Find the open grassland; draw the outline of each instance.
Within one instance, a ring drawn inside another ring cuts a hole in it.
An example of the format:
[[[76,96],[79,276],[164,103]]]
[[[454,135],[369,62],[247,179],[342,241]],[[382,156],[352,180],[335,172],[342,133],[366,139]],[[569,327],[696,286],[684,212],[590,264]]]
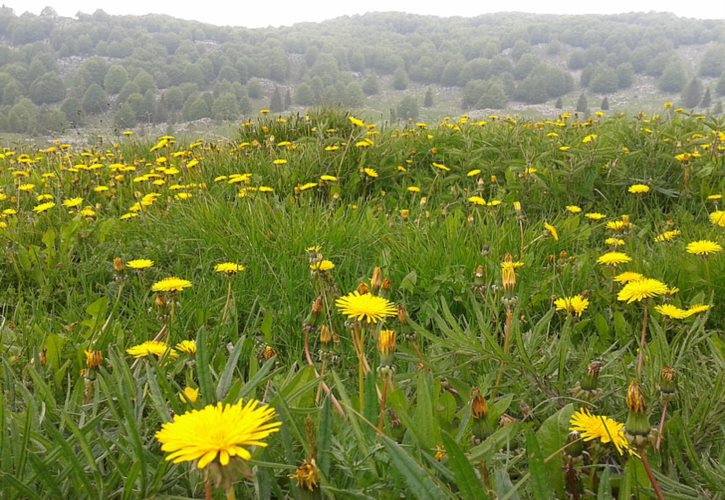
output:
[[[128,134],[118,143],[79,148],[58,143],[42,149],[4,149],[0,157],[0,240],[4,248],[0,273],[0,495],[4,498],[288,497],[301,498],[612,498],[714,498],[723,496],[725,262],[723,258],[725,122],[666,109],[660,115],[569,117],[539,123],[502,117],[464,118],[390,129],[375,127],[337,110],[321,110],[306,116],[267,116],[242,124],[234,141],[181,143],[168,135],[149,145]]]

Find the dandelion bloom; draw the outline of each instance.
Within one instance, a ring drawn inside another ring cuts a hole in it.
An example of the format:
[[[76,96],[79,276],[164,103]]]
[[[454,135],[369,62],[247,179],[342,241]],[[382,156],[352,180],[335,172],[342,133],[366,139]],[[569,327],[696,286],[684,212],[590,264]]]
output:
[[[594,221],[598,221],[602,219],[606,218],[606,215],[601,213],[595,212],[591,212],[593,213],[586,213],[585,216],[588,219]]]
[[[655,237],[655,242],[668,242],[679,236],[682,232],[679,230],[669,230],[671,231],[667,231],[660,234]]]
[[[655,310],[662,315],[672,319],[684,319],[688,317],[688,312],[672,304],[663,304],[661,305],[655,306]]]
[[[228,466],[231,457],[238,457],[243,460],[249,460],[252,454],[243,446],[268,446],[263,440],[279,430],[281,422],[274,420],[277,415],[274,409],[251,398],[245,405],[241,399],[235,404],[223,404],[209,405],[201,410],[194,410],[174,417],[173,421],[165,423],[155,436],[160,443],[162,451],[169,453],[165,460],[174,462],[193,461],[198,469],[203,469],[218,457],[218,461],[221,466]]]
[[[479,196],[472,196],[467,198],[468,199],[466,200],[475,205],[479,205],[481,206],[486,205],[486,203],[485,199]]]
[[[377,178],[379,175],[377,171],[375,169],[371,168],[364,168],[363,171],[367,176],[373,178]]]
[[[650,189],[648,185],[642,184],[636,184],[629,186],[628,191],[629,193],[634,194],[643,194],[649,192]]]
[[[378,351],[383,355],[390,355],[395,352],[396,346],[396,331],[392,330],[381,330],[379,334],[378,341]]]
[[[469,177],[473,177],[478,175],[482,172],[481,171],[480,169],[474,169],[467,172],[466,176]]]
[[[616,282],[625,284],[634,281],[640,280],[646,278],[642,274],[634,272],[627,271],[621,273],[614,277],[614,281]]]
[[[627,263],[632,261],[631,257],[621,252],[607,252],[599,257],[596,262],[603,265],[615,267],[621,264]]]
[[[554,303],[557,311],[565,311],[573,315],[580,316],[588,308],[589,300],[585,298],[580,294],[569,297],[564,297],[557,299]]]
[[[666,294],[668,289],[667,285],[655,279],[646,278],[639,280],[630,282],[625,285],[622,290],[618,293],[617,298],[620,301],[625,301],[629,303],[642,300],[660,295]]]
[[[315,490],[318,487],[320,478],[319,471],[314,458],[306,461],[296,469],[295,473],[287,476],[291,479],[295,479],[295,480],[299,489],[306,489],[311,492]]]
[[[135,358],[141,358],[151,356],[155,356],[158,358],[169,352],[169,357],[175,358],[177,353],[164,342],[158,341],[147,341],[130,348],[125,352]]]
[[[33,211],[37,213],[42,213],[46,211],[51,209],[57,205],[53,202],[47,202],[38,205],[33,208]]]
[[[126,262],[126,267],[133,269],[140,270],[152,267],[154,263],[152,260],[146,259],[137,259]]]
[[[192,286],[191,282],[187,280],[181,279],[177,277],[168,277],[157,282],[152,285],[152,292],[179,292],[183,290]]]
[[[700,240],[688,243],[686,249],[687,253],[703,256],[708,256],[712,254],[720,252],[723,250],[722,246],[715,242],[707,240]]]
[[[422,190],[417,186],[410,186],[406,188],[408,192],[418,193]]]
[[[214,270],[215,272],[224,274],[228,275],[233,275],[239,272],[245,271],[245,266],[235,263],[229,262],[226,262],[215,265]]]
[[[615,420],[605,416],[592,415],[586,408],[582,408],[571,416],[569,430],[579,432],[584,441],[590,441],[598,439],[602,444],[613,443],[620,455],[626,450],[629,450],[629,444],[624,434],[624,424],[620,423]]]
[[[375,324],[389,316],[393,316],[397,314],[397,310],[393,303],[384,298],[367,293],[360,294],[357,290],[347,295],[336,300],[336,305],[340,312],[349,318],[353,318],[359,321],[364,321]]]
[[[625,242],[623,239],[619,238],[610,237],[610,238],[605,239],[605,244],[616,247],[621,246],[625,244]]]
[[[581,212],[582,210],[581,208],[575,205],[569,205],[565,207],[567,211],[573,214],[577,214]]]
[[[191,340],[183,340],[175,345],[175,349],[186,354],[191,356],[195,355],[196,351],[196,345],[195,341]]]
[[[331,270],[335,267],[334,263],[328,260],[319,260],[310,264],[310,269],[314,271],[325,272]]]
[[[710,305],[699,304],[695,304],[687,309],[686,312],[688,317],[697,314],[708,311],[711,307]]]
[[[558,241],[559,237],[558,238],[558,233],[556,229],[553,225],[549,224],[546,222],[544,222],[544,226],[546,230],[551,236],[554,240]]]
[[[180,400],[184,403],[194,403],[198,400],[199,392],[199,388],[185,387],[182,393],[179,394]]]
[[[79,206],[83,203],[84,199],[81,197],[77,197],[75,198],[67,199],[63,201],[62,205],[67,208],[74,208]]]
[[[712,224],[722,227],[725,227],[725,211],[719,210],[709,213],[709,219]]]

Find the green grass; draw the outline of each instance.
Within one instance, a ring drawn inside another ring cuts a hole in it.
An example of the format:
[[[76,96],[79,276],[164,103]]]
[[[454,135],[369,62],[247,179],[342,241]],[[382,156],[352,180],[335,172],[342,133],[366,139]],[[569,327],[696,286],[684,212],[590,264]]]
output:
[[[0,496],[9,498],[80,497],[116,498],[204,496],[204,475],[188,464],[167,463],[154,435],[163,423],[191,408],[178,397],[185,386],[201,389],[196,406],[253,397],[273,405],[284,425],[253,453],[251,473],[234,484],[239,497],[332,497],[549,498],[577,489],[584,496],[652,497],[652,487],[639,458],[619,455],[610,444],[585,443],[586,454],[576,460],[566,446],[570,415],[583,404],[572,392],[594,359],[604,363],[590,411],[626,422],[625,393],[630,380],[638,378],[644,390],[651,426],[658,427],[663,404],[658,383],[662,366],[677,369],[677,391],[667,410],[661,449],[646,451],[655,476],[667,499],[722,496],[723,345],[725,262],[720,252],[705,259],[684,252],[688,242],[705,238],[723,244],[723,229],[707,219],[723,203],[706,197],[724,192],[722,121],[677,113],[656,118],[616,116],[596,121],[539,122],[506,120],[430,123],[427,128],[356,128],[342,111],[320,110],[305,116],[253,120],[238,130],[236,140],[170,144],[151,151],[153,144],[133,138],[71,151],[16,151],[0,160],[4,209],[18,211],[2,219],[3,264],[0,268],[0,422]],[[392,382],[384,391],[374,339],[366,339],[366,356],[373,370],[360,381],[350,328],[332,302],[369,280],[376,265],[392,283],[388,298],[408,311],[409,322],[386,321],[399,335]],[[673,297],[650,299],[643,371],[636,374],[643,305],[619,302],[612,272],[596,263],[614,232],[606,226],[627,213],[633,227],[618,234],[633,262],[618,269],[636,271],[680,289]],[[165,341],[197,340],[196,358],[131,360],[124,350],[156,336],[168,322]],[[169,275],[190,280],[194,286],[180,293],[173,312],[157,305],[150,285]],[[305,493],[287,476],[312,457],[320,470],[320,490]],[[666,300],[684,308],[697,303],[712,304],[711,310],[685,320],[667,320],[652,309]],[[586,293],[590,305],[579,319],[554,310],[552,298]],[[501,263],[507,252],[522,263],[512,297],[501,289]],[[228,318],[222,319],[229,279],[212,271],[215,263],[241,262],[247,269],[232,279]],[[311,273],[306,248],[317,244],[336,267],[326,276]],[[113,258],[154,260],[154,267],[140,272],[113,270]],[[62,201],[80,196],[97,214],[88,218],[61,206]],[[471,393],[476,387],[487,401],[483,422],[471,416]],[[119,219],[148,192],[161,195],[131,220]],[[87,348],[102,351],[105,363],[81,376]],[[40,193],[52,194],[57,205],[42,214],[33,211]],[[318,332],[324,322],[339,336],[339,343],[322,346]],[[177,169],[143,181],[132,180],[169,163]],[[670,243],[654,242],[656,235],[676,227],[682,234]],[[221,175],[252,173],[249,184],[229,184]],[[326,306],[317,319],[310,315],[311,304],[322,292]],[[639,197],[626,191],[632,183],[648,183],[651,192]],[[322,175],[338,177],[308,190],[294,190]],[[497,206],[475,206],[466,199],[473,195],[502,202]],[[701,155],[683,166],[674,155],[696,151]],[[510,303],[509,352],[505,351],[506,305]],[[589,222],[583,212],[606,213],[603,221]],[[131,172],[112,172],[113,164],[135,165]],[[544,230],[544,221],[558,228],[558,241]],[[375,143],[367,149],[354,146],[368,135]],[[305,330],[314,367],[305,361]],[[18,162],[22,152],[37,160],[32,164]],[[254,186],[271,186],[273,193],[252,192]],[[36,185],[31,194],[17,189],[28,182]],[[566,205],[581,206],[582,214],[568,213]],[[363,167],[377,170],[376,179],[363,174]],[[434,458],[437,447],[447,455],[442,462]],[[512,207],[516,200],[524,207],[519,217]],[[264,359],[267,345],[277,356]],[[323,380],[334,401],[320,387]]]

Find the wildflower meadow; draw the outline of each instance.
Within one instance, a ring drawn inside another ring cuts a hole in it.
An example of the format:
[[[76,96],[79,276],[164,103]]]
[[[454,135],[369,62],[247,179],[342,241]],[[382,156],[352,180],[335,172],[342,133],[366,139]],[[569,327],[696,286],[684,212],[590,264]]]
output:
[[[725,121],[674,109],[667,103],[658,114],[563,114],[545,121],[510,116],[450,117],[435,123],[379,124],[334,108],[284,116],[264,111],[241,124],[231,139],[143,138],[129,131],[79,144],[4,145],[0,153],[0,390],[0,498],[503,498],[723,498],[723,469],[725,237]]]

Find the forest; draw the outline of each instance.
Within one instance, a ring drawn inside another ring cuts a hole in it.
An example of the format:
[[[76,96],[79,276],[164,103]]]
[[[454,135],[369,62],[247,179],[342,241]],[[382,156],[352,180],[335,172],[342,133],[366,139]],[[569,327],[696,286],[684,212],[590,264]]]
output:
[[[278,28],[252,29],[216,26],[159,15],[113,17],[100,10],[71,18],[59,17],[51,7],[36,15],[0,8],[0,132],[47,135],[85,126],[124,130],[143,124],[175,124],[200,120],[235,121],[264,107],[274,112],[299,111],[320,105],[339,105],[393,121],[479,110],[534,111],[546,114],[566,107],[587,114],[596,109],[624,111],[659,108],[664,101],[674,101],[677,106],[720,114],[725,90],[725,21],[678,18],[672,14],[640,13],[605,16],[565,16],[521,14],[493,14],[470,18],[443,18],[397,13],[373,13]]]

